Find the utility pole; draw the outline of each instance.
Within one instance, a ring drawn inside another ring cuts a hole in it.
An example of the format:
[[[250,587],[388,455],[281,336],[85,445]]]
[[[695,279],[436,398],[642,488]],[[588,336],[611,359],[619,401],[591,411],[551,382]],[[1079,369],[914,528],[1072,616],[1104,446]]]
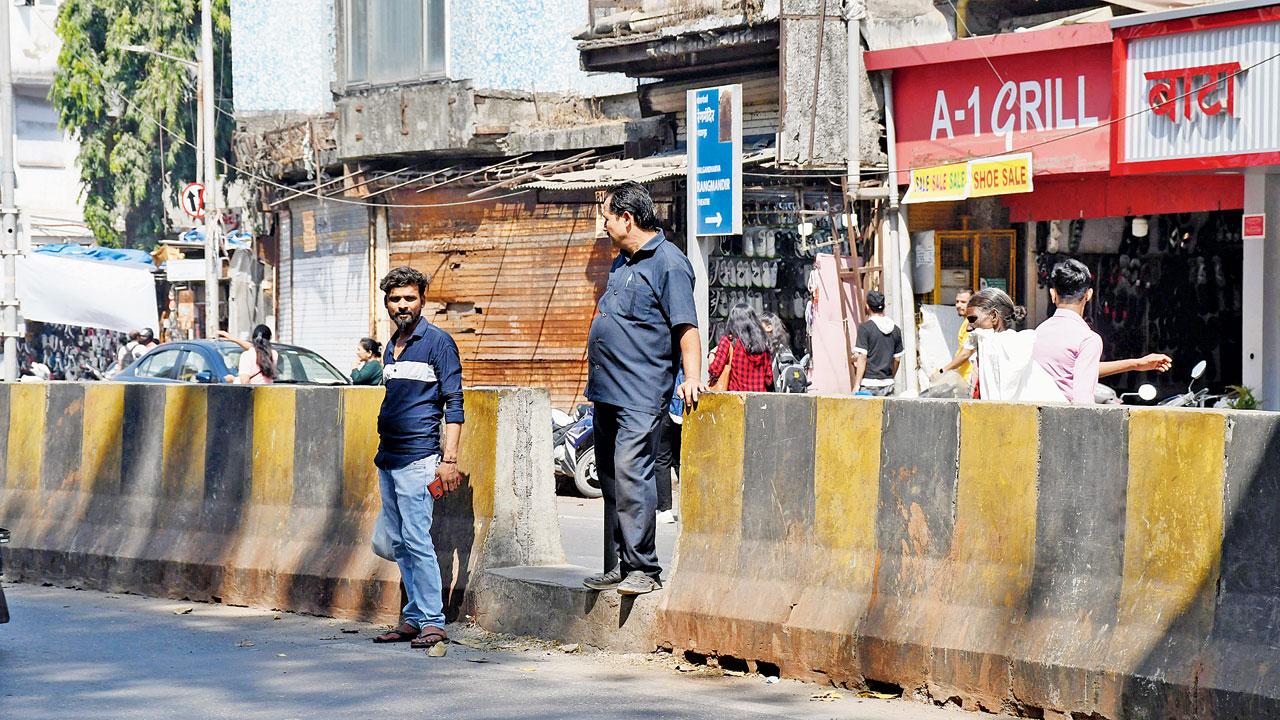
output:
[[[0,331],[3,336],[3,361],[0,368],[4,382],[15,382],[18,376],[17,349],[18,325],[18,304],[16,292],[16,257],[18,253],[18,212],[15,194],[16,188],[14,126],[14,107],[11,66],[10,11],[11,3],[0,3],[0,144],[0,163],[0,212],[3,216],[0,229],[3,235],[0,252],[3,256],[4,273],[3,304],[3,326]]]
[[[221,265],[219,236],[219,219],[216,144],[216,101],[215,97],[212,7],[212,0],[201,0],[201,55],[199,65],[199,139],[201,160],[203,168],[204,202],[205,266],[205,321],[206,337],[215,338],[219,330],[219,305]]]

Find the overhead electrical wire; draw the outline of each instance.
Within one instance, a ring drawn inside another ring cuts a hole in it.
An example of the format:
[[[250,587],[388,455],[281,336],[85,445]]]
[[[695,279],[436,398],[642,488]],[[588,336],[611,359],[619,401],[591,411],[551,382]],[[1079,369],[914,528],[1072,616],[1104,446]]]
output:
[[[424,208],[461,206],[495,201],[527,194],[533,190],[521,190],[496,196],[446,203],[422,204],[371,203],[305,192],[251,172],[219,157],[216,161],[226,168],[279,189],[320,200],[367,207],[400,208]],[[973,155],[939,163],[898,169],[898,174],[933,169],[963,162],[996,158],[1013,153],[1022,152],[1104,129],[1133,118],[1153,112],[1154,108],[1148,106],[1134,112],[1066,134],[1011,148],[1003,152]],[[149,121],[181,143],[198,150],[194,144],[133,103],[128,97],[120,94],[120,99]],[[1280,58],[1280,51],[1250,65],[1240,68],[1217,82],[1229,80],[1257,67]],[[1188,97],[1201,89],[1189,90],[1167,101],[1174,104]],[[888,170],[869,170],[862,171],[863,176],[888,176]],[[88,62],[80,55],[72,51],[84,66],[97,73],[96,64]],[[838,178],[843,174],[819,175],[821,179]],[[744,171],[744,175],[769,177],[769,175]],[[215,105],[215,109],[234,118],[233,114]],[[779,174],[778,177],[804,177],[796,174]],[[41,21],[53,31],[47,20],[41,17]],[[106,85],[104,77],[98,73],[98,80]],[[993,65],[991,70],[1000,78]]]

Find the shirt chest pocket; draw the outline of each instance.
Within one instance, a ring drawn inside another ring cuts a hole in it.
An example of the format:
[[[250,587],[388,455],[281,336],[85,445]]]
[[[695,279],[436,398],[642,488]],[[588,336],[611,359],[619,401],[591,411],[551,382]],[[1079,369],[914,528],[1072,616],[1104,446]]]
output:
[[[628,287],[620,288],[617,293],[615,303],[616,310],[622,317],[635,321],[650,324],[656,324],[662,322],[662,313],[654,292],[644,282],[638,283],[633,282]]]

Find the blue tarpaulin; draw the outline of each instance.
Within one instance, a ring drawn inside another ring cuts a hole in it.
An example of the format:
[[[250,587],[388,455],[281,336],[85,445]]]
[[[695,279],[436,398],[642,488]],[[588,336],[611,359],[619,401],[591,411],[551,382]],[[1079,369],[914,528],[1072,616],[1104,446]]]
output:
[[[154,266],[153,260],[147,252],[133,249],[122,249],[97,246],[87,246],[75,244],[54,244],[35,246],[34,252],[39,253],[121,264]]]
[[[223,238],[224,248],[229,250],[240,249],[252,250],[253,234],[243,229],[237,229],[225,234]],[[204,244],[204,228],[196,227],[180,234],[179,238],[182,242],[192,244]]]

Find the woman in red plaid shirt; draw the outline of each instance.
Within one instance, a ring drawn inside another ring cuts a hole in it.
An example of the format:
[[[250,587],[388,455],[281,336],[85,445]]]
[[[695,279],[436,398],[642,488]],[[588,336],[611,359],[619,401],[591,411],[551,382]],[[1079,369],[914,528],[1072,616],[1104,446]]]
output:
[[[774,378],[768,338],[756,313],[750,306],[741,303],[734,306],[730,312],[725,331],[717,345],[709,373],[714,382],[729,365],[728,391],[767,392],[773,390]]]

